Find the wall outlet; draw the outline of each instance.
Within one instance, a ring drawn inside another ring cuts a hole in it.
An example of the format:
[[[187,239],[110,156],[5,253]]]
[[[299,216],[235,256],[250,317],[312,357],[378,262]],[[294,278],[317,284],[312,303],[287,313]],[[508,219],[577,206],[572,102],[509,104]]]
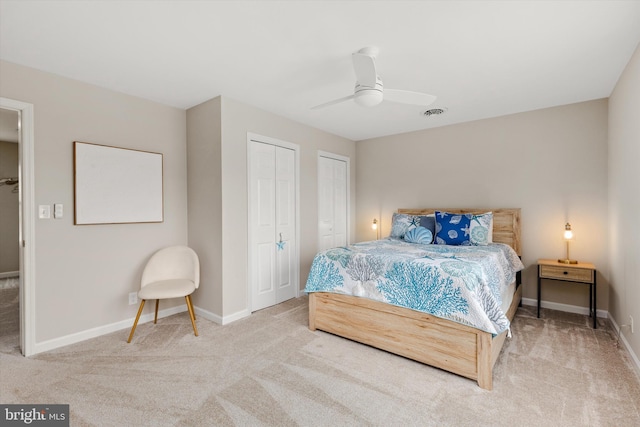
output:
[[[631,332],[633,335],[634,331],[634,321],[632,316],[630,315],[629,314],[630,326]]]
[[[135,292],[131,292],[133,293],[129,293],[129,305],[133,305],[137,304],[138,300],[137,293]]]

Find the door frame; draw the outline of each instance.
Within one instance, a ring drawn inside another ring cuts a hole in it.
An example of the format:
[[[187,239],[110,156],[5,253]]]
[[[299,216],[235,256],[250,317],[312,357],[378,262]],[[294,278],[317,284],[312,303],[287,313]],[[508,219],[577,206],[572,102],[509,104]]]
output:
[[[347,214],[346,223],[346,244],[350,245],[351,217],[351,202],[350,189],[351,185],[350,178],[350,159],[349,157],[321,150],[318,150],[317,155],[317,172],[318,176],[316,177],[317,183],[318,210],[320,205],[320,182],[319,178],[320,168],[320,158],[323,157],[346,162],[346,216]],[[316,225],[317,242],[318,250],[320,249],[320,239],[319,218]],[[319,210],[318,215],[319,217]]]
[[[295,206],[295,239],[294,266],[295,270],[294,275],[297,285],[295,289],[295,297],[300,297],[300,189],[300,146],[296,144],[274,138],[261,135],[255,133],[247,132],[247,286],[247,302],[248,312],[253,313],[253,290],[252,286],[254,273],[252,269],[253,261],[252,243],[253,239],[252,233],[251,210],[252,199],[251,190],[252,168],[251,143],[254,142],[268,144],[292,150],[294,151],[295,161],[295,195],[296,199]]]
[[[19,166],[19,234],[20,260],[20,295],[19,302],[20,324],[20,346],[22,354],[27,357],[34,354],[35,346],[35,211],[35,189],[34,178],[35,174],[34,157],[34,108],[32,104],[6,98],[0,96],[0,108],[18,112],[19,120],[18,162]]]

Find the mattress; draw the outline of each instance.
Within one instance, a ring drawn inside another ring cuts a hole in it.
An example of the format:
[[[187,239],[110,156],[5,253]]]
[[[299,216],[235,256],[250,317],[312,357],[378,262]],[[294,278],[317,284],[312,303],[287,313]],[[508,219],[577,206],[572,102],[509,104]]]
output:
[[[512,300],[515,289],[515,274],[524,267],[514,250],[508,245],[497,243],[481,246],[457,246],[410,243],[400,239],[387,239],[360,243],[344,247],[334,248],[318,253],[314,259],[305,290],[307,292],[332,292],[372,299],[424,312],[474,327],[497,335],[508,329],[510,324],[505,314]]]

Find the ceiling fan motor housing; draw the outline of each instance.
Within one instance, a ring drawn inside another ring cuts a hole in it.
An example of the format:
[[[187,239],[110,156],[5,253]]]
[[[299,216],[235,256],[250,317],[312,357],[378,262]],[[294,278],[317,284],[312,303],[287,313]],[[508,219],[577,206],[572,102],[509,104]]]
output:
[[[383,85],[381,79],[378,77],[376,80],[376,84],[374,88],[356,83],[354,94],[354,101],[359,105],[365,107],[370,107],[375,106],[381,103],[383,99]]]

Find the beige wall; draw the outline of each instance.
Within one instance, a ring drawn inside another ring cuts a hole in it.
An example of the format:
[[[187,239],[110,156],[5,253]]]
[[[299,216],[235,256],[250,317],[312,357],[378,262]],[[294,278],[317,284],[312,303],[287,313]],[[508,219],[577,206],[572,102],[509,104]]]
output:
[[[221,98],[219,97],[187,110],[188,209],[188,224],[189,245],[198,253],[201,263],[201,286],[193,298],[195,306],[221,317],[223,300],[222,289],[222,183],[221,172],[222,168],[221,149],[222,144],[221,133]]]
[[[610,98],[609,105],[609,222],[608,230],[610,245],[610,280],[611,284],[610,307],[610,314],[618,325],[629,324],[629,315],[633,316],[635,333],[631,334],[629,328],[623,328],[622,332],[634,351],[637,363],[640,352],[640,224],[636,216],[640,211],[640,128],[639,124],[640,104],[640,44],[619,80]]]
[[[19,250],[18,246],[19,232],[19,214],[18,193],[13,191],[16,185],[2,185],[0,188],[0,273],[6,273],[17,272],[19,269]],[[10,142],[0,141],[0,178],[13,178],[18,177],[18,144]],[[18,118],[16,113],[16,127],[18,123]]]
[[[389,235],[391,215],[396,208],[431,207],[521,207],[522,214],[523,261],[526,267],[523,277],[525,298],[535,299],[537,278],[535,264],[538,258],[557,258],[566,255],[562,234],[566,220],[571,222],[577,238],[571,247],[571,257],[595,263],[598,269],[598,308],[608,310],[607,203],[607,99],[587,102],[358,142],[357,147],[357,204],[358,240],[370,240],[373,236],[370,224],[373,217],[382,218],[382,235]],[[588,308],[588,289],[583,285],[544,281],[543,300]]]
[[[321,150],[349,157],[352,163],[351,174],[351,207],[355,205],[355,190],[356,180],[354,167],[356,154],[355,143],[348,140],[290,120],[222,96],[222,214],[223,234],[222,238],[223,270],[223,316],[233,316],[248,310],[248,277],[247,273],[248,255],[248,229],[247,136],[248,132],[296,144],[300,146],[300,265],[300,286],[304,287],[313,258],[317,251],[317,151]],[[354,235],[354,217],[350,225],[352,240]]]
[[[196,305],[223,318],[248,311],[247,266],[247,131],[301,145],[301,169],[300,284],[303,288],[317,245],[317,151],[322,150],[349,157],[355,164],[355,143],[226,98],[218,98],[189,110],[189,150],[187,146],[187,112],[3,61],[0,65],[0,96],[33,104],[35,113],[35,205],[61,203],[66,207],[64,219],[37,220],[35,234],[36,252],[34,290],[36,302],[35,345],[134,318],[137,306],[128,306],[127,293],[138,291],[140,274],[147,258],[158,248],[173,244],[193,244],[203,260],[201,289],[194,297]],[[164,222],[159,224],[134,224],[83,226],[73,226],[73,175],[72,144],[76,140],[164,153]],[[355,170],[352,166],[351,182],[352,206],[354,211]],[[208,199],[201,201],[198,197],[208,193]],[[352,219],[351,236],[356,235]],[[187,157],[192,170],[187,173]],[[188,219],[194,225],[188,230]]]
[[[639,54],[637,50],[609,101],[599,100],[354,143],[228,98],[216,98],[187,112],[13,64],[0,61],[0,96],[35,104],[35,204],[64,203],[65,219],[37,220],[35,236],[36,254],[36,343],[133,318],[136,308],[127,304],[127,293],[136,291],[144,262],[155,249],[171,244],[192,243],[201,255],[203,266],[202,286],[195,298],[196,305],[225,318],[248,310],[247,260],[247,131],[294,143],[301,146],[301,249],[300,284],[303,288],[317,245],[317,150],[328,151],[351,158],[351,213],[351,241],[369,240],[374,237],[369,225],[373,217],[381,218],[382,234],[388,234],[392,212],[399,207],[521,207],[523,216],[523,249],[525,297],[535,299],[535,260],[540,257],[556,258],[565,255],[561,235],[564,222],[571,221],[577,237],[572,247],[572,257],[595,263],[599,270],[599,309],[609,309],[618,324],[627,323],[630,313],[640,325],[638,271],[640,244],[639,231],[632,215],[640,208],[637,189],[640,185],[637,116],[640,101]],[[74,227],[72,142],[76,140],[162,152],[164,156],[165,221],[160,224],[133,224]],[[588,306],[586,290],[578,285],[566,285],[546,282],[544,300],[573,305]],[[640,351],[637,330],[633,336],[625,332],[637,355]],[[611,282],[611,305],[608,298],[608,278]],[[607,119],[610,134],[607,148]]]
[[[35,298],[35,343],[39,343],[134,318],[137,307],[128,305],[128,293],[138,291],[142,267],[151,253],[162,246],[187,243],[186,112],[181,110],[2,61],[0,65],[0,96],[34,105],[35,205],[63,203],[65,214],[63,219],[35,220],[35,277],[33,281]],[[73,226],[73,144],[75,140],[164,153],[164,223]]]

